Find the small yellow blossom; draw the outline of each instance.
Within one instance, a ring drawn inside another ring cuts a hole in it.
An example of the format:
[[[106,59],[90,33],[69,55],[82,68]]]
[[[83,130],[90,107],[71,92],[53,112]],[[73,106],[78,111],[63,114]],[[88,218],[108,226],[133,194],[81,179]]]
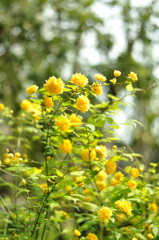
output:
[[[51,110],[47,108],[46,107],[46,112],[49,113],[51,112]]]
[[[106,182],[102,180],[103,181],[100,180],[98,181],[96,181],[96,185],[99,191],[101,191],[105,189],[107,185],[106,186]]]
[[[91,191],[87,188],[83,190],[84,194],[89,194],[90,192]]]
[[[21,154],[18,152],[16,152],[15,155],[15,157],[21,157]]]
[[[123,176],[123,175],[120,170],[119,172],[115,173],[115,179],[119,181],[122,180]]]
[[[59,129],[63,132],[66,132],[70,129],[71,125],[70,120],[64,117],[60,119],[57,119],[55,122],[55,126],[57,126],[61,128]]]
[[[119,77],[121,74],[121,72],[117,70],[114,70],[114,73],[113,73],[115,77]]]
[[[88,83],[88,79],[83,75],[81,73],[77,73],[73,75],[71,79],[72,82],[81,87],[83,87]]]
[[[111,185],[115,187],[115,186],[119,185],[120,181],[115,178],[112,178],[111,181]]]
[[[113,174],[116,170],[116,163],[115,162],[111,160],[107,160],[105,163],[105,170],[108,175],[111,174]]]
[[[86,236],[86,240],[98,240],[97,236],[95,234],[91,233],[90,233]]]
[[[156,203],[152,203],[151,205],[151,209],[155,212],[159,211],[158,210],[158,207]]]
[[[45,97],[44,102],[44,103],[47,108],[51,108],[55,105],[54,104],[52,100],[52,97]]]
[[[47,156],[47,160],[51,160],[51,156]]]
[[[77,116],[75,115],[77,114],[72,113],[74,114],[71,114],[69,118],[72,126],[75,127],[77,127],[81,125],[81,118]]]
[[[68,139],[64,140],[66,139],[63,139],[63,143],[61,143],[60,141],[59,146],[62,152],[67,153],[71,153],[73,147],[71,141]]]
[[[97,175],[95,177],[96,180],[99,181],[106,181],[106,175],[105,171],[101,170],[102,171],[99,171]]]
[[[100,81],[106,81],[106,77],[101,74],[95,74],[95,78]]]
[[[83,113],[89,110],[90,106],[90,102],[88,98],[86,96],[82,95],[80,95],[77,100],[76,102],[76,106],[78,110],[79,110]]]
[[[101,95],[103,92],[103,91],[101,86],[102,85],[97,82],[96,82],[92,84],[91,90],[97,94],[97,95]]]
[[[128,201],[124,200],[119,200],[115,202],[116,206],[119,208],[121,209],[119,210],[126,212],[128,216],[129,214],[130,216],[132,209],[131,205]]]
[[[128,183],[129,187],[133,189],[135,189],[137,187],[137,183],[133,180],[129,180]]]
[[[9,165],[11,161],[10,158],[9,159],[8,157],[4,159],[4,163],[5,165]]]
[[[81,178],[79,178],[76,180],[76,184],[80,187],[83,188],[84,186],[84,180],[83,182]]]
[[[86,149],[82,150],[81,155],[82,159],[86,162],[93,161],[96,157],[96,151],[94,149],[90,148],[88,149]]]
[[[116,216],[116,220],[120,223],[121,223],[127,220],[127,217],[125,213],[117,213]]]
[[[25,99],[21,102],[21,103],[20,107],[25,110],[29,110],[31,108],[32,104],[29,100]]]
[[[0,103],[0,113],[4,108],[4,104]]]
[[[101,145],[102,146],[97,146],[96,149],[96,151],[99,155],[101,159],[104,159],[108,156],[107,149],[106,147]]]
[[[154,236],[152,234],[148,234],[147,237],[150,239],[154,239]]]
[[[139,175],[139,170],[137,168],[133,168],[131,171],[131,176],[134,176],[132,177],[137,178]]]
[[[74,232],[75,236],[81,236],[81,235],[80,231],[79,231],[75,229]]]
[[[137,74],[133,72],[130,72],[130,74],[128,76],[132,78],[132,80],[137,81],[138,79]]]
[[[46,90],[47,91],[51,94],[56,95],[61,94],[63,91],[64,85],[63,81],[59,78],[57,80],[57,78],[53,76],[51,77],[50,77],[44,85],[44,87]]]
[[[26,93],[29,95],[31,95],[35,93],[37,91],[38,87],[37,85],[31,85],[30,87],[26,89]]]
[[[110,208],[106,207],[103,206],[99,211],[98,214],[99,219],[102,221],[109,220],[112,215],[112,212]]]
[[[25,179],[22,179],[21,182],[24,187],[26,186],[26,183]]]
[[[137,240],[137,238],[132,238],[132,240]]]
[[[49,189],[48,185],[44,183],[45,184],[41,184],[40,186],[40,190],[41,189],[43,193],[48,194],[49,193]]]

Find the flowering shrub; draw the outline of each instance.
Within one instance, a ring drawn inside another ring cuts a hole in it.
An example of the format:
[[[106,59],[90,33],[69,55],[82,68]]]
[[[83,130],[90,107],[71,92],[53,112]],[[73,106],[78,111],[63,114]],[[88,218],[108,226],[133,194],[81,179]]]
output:
[[[121,71],[115,70],[113,78],[107,81],[106,77],[100,74],[96,74],[92,86],[86,76],[79,73],[74,74],[69,82],[65,83],[59,78],[50,77],[41,89],[35,85],[30,86],[25,92],[31,97],[22,101],[21,105],[21,114],[15,117],[12,110],[0,103],[1,124],[6,126],[7,120],[11,132],[14,128],[14,136],[8,135],[1,130],[1,144],[3,151],[1,162],[1,186],[11,187],[8,191],[13,198],[9,197],[5,193],[0,197],[1,203],[1,219],[3,219],[3,227],[0,226],[2,235],[6,239],[32,240],[37,239],[67,239],[93,240],[154,239],[158,239],[158,227],[159,223],[158,214],[159,187],[157,183],[158,176],[156,172],[157,163],[149,163],[150,169],[144,168],[144,161],[141,154],[129,152],[129,149],[117,146],[121,139],[114,136],[114,130],[121,126],[112,117],[119,113],[125,98],[121,98],[108,94],[108,101],[93,105],[91,103],[91,96],[101,95],[109,85],[121,85],[125,90],[125,97],[137,91],[134,87],[135,83],[138,79],[137,74],[131,72],[122,83],[117,78],[121,76]],[[33,160],[26,148],[31,148],[31,139],[44,148],[42,155]],[[128,123],[133,125],[137,121],[133,120]],[[25,132],[29,133],[26,138]]]

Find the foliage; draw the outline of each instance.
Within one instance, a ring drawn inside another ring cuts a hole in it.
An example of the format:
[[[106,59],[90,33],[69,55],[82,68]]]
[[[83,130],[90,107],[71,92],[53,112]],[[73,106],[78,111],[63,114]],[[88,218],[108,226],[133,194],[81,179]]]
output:
[[[108,93],[108,100],[93,106],[89,96],[97,97],[99,91],[90,84],[85,76],[78,73],[72,76],[71,81],[65,83],[60,79],[53,76],[38,90],[37,86],[32,86],[26,90],[31,99],[24,99],[21,104],[21,115],[14,116],[13,111],[5,106],[1,106],[1,123],[2,127],[0,141],[3,152],[1,164],[1,189],[4,185],[7,189],[0,198],[1,202],[1,235],[7,239],[16,239],[20,240],[27,239],[71,239],[90,240],[97,239],[102,240],[144,239],[158,239],[158,205],[159,195],[158,174],[156,170],[158,164],[150,163],[148,167],[149,157],[145,160],[141,154],[130,152],[128,146],[120,147],[120,139],[114,135],[116,129],[120,129],[120,124],[113,118],[121,113],[125,96],[133,94],[140,89],[135,88],[138,77],[132,71],[123,82],[119,80],[121,75],[114,71],[114,79],[106,82],[106,78],[100,75],[101,85],[97,79],[96,87],[105,92],[106,88],[112,85],[120,85],[123,89],[124,95],[121,99]],[[36,145],[40,145],[43,154],[37,155],[34,160],[27,153]],[[125,123],[130,126],[139,122],[131,120]]]

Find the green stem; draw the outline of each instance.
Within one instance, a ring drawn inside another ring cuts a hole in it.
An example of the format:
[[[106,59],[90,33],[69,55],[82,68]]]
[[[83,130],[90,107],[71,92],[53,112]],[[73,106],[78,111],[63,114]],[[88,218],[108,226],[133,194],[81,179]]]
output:
[[[8,212],[13,223],[16,224],[16,223],[11,214],[7,206],[6,206],[4,201],[2,197],[0,196],[1,201],[6,211]]]

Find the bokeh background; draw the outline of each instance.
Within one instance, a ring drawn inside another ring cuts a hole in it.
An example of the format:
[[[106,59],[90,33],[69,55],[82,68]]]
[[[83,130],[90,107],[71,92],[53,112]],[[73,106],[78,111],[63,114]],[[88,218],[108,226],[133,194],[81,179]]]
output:
[[[109,79],[113,77],[113,69],[121,70],[123,77],[127,76],[130,71],[135,71],[138,75],[139,80],[135,86],[145,90],[137,93],[137,98],[130,98],[127,100],[135,103],[137,107],[131,107],[125,116],[120,116],[120,122],[132,118],[141,122],[146,128],[139,126],[135,129],[131,127],[127,128],[122,128],[118,133],[126,143],[130,145],[133,150],[142,154],[146,159],[151,151],[151,161],[157,162],[159,153],[158,147],[159,139],[159,104],[158,100],[159,92],[159,20],[159,0],[146,0],[142,1],[136,0],[81,0],[77,1],[71,0],[0,0],[0,102],[12,108],[16,115],[20,109],[20,102],[27,96],[24,90],[32,84],[42,87],[45,81],[51,76],[61,77],[65,81],[70,80],[72,74],[79,72],[86,75],[92,82],[95,73],[100,73],[104,75]],[[118,96],[122,96],[122,92],[120,88],[112,89],[107,88],[107,92],[112,92]],[[106,100],[106,95],[103,94],[97,101],[102,101]]]

